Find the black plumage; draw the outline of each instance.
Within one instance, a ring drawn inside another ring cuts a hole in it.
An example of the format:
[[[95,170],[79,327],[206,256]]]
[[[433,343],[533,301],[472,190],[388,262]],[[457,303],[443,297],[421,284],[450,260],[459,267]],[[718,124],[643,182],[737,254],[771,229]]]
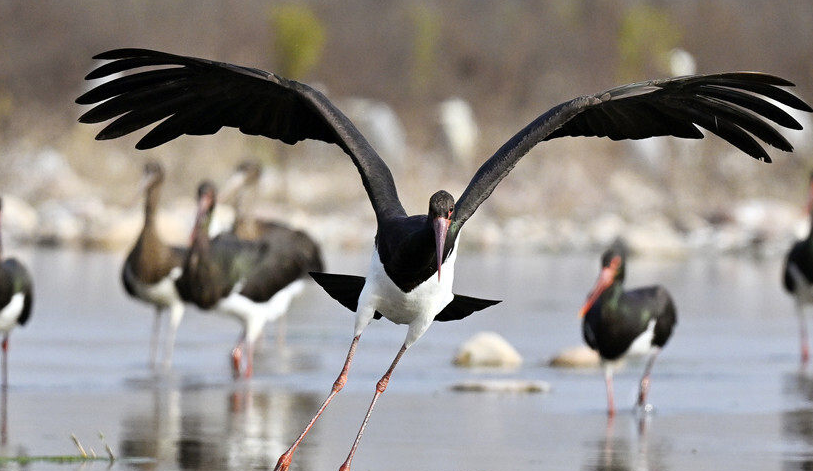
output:
[[[605,364],[608,398],[608,413],[614,414],[612,387],[613,362],[622,359],[636,347],[643,349],[635,353],[649,353],[649,358],[641,384],[638,406],[644,406],[649,383],[649,374],[656,355],[669,339],[677,322],[676,312],[673,300],[665,288],[659,285],[625,291],[623,287],[626,266],[627,248],[621,241],[617,241],[602,254],[602,270],[598,280],[581,311],[583,317],[582,330],[585,341],[593,349],[597,351]]]

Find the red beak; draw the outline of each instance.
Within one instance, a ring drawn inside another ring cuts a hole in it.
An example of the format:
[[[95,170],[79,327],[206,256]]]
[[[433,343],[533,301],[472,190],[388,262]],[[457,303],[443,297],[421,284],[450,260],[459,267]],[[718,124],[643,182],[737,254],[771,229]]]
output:
[[[445,241],[448,229],[451,223],[450,219],[442,217],[438,217],[434,219],[433,224],[435,235],[437,259],[437,264],[438,280],[440,280],[442,262],[445,245]]]
[[[593,305],[607,288],[612,285],[617,271],[621,261],[620,257],[615,257],[611,262],[609,267],[602,268],[597,281],[593,289],[579,312],[579,317],[583,318]]]

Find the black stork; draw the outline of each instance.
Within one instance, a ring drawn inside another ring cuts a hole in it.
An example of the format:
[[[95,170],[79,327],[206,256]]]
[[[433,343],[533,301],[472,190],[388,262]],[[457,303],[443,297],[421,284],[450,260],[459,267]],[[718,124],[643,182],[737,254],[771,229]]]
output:
[[[247,160],[239,163],[231,177],[227,180],[221,193],[220,200],[225,203],[234,201],[235,216],[231,231],[241,239],[250,240],[258,240],[266,236],[273,237],[276,232],[289,233],[293,230],[280,221],[262,219],[258,219],[251,210],[251,194],[258,184],[262,173],[262,166],[255,161]],[[312,250],[318,252],[319,248],[306,234],[299,232],[303,244],[312,244]]]
[[[181,274],[181,268],[186,249],[169,246],[163,242],[158,232],[156,224],[158,205],[165,175],[163,168],[158,162],[152,161],[144,165],[140,189],[145,195],[143,227],[134,245],[125,260],[121,276],[126,291],[131,297],[155,306],[155,316],[150,345],[150,364],[154,369],[157,364],[158,341],[164,309],[169,309],[168,333],[166,333],[163,362],[163,367],[168,368],[171,363],[175,335],[184,313],[184,306],[175,286],[175,282]]]
[[[16,325],[24,326],[30,317],[33,301],[33,284],[29,273],[23,264],[14,258],[3,258],[2,247],[2,238],[0,237],[0,288],[0,330],[3,334],[2,347],[3,355],[2,366],[3,388],[7,388],[7,358],[9,334]],[[0,222],[2,217],[2,211],[3,201],[0,197]]]
[[[238,343],[232,351],[232,357],[235,376],[251,377],[253,373],[253,360],[254,346],[266,323],[275,320],[286,312],[292,299],[303,287],[303,279],[309,271],[322,270],[322,262],[318,251],[312,251],[313,241],[303,241],[294,230],[290,234],[276,233],[259,241],[242,240],[230,232],[223,232],[212,240],[209,235],[209,226],[216,201],[216,189],[210,181],[200,183],[198,190],[198,211],[188,251],[183,263],[183,273],[175,282],[182,299],[206,310],[214,310],[234,317],[243,324],[243,329]]]
[[[580,315],[583,319],[582,332],[586,343],[600,354],[605,375],[608,405],[608,415],[613,416],[615,412],[613,393],[613,372],[628,355],[648,355],[644,373],[641,379],[637,404],[640,409],[646,406],[646,398],[650,384],[650,373],[657,355],[667,342],[677,321],[674,303],[666,289],[659,285],[625,291],[623,287],[628,249],[622,241],[615,241],[603,254],[601,260],[601,271],[595,286],[580,311]]]
[[[287,469],[297,446],[334,396],[342,388],[362,331],[374,318],[383,316],[396,323],[409,325],[406,339],[391,365],[376,386],[374,397],[342,469],[348,469],[374,404],[386,388],[392,372],[402,355],[424,332],[433,320],[457,320],[496,302],[452,295],[453,268],[460,229],[523,156],[540,141],[569,136],[604,136],[617,140],[667,135],[699,139],[704,135],[695,125],[705,128],[758,160],[771,161],[768,154],[752,135],[781,150],[792,151],[792,145],[761,116],[787,128],[799,129],[802,125],[765,97],[800,110],[812,111],[809,105],[780,87],[794,85],[785,79],[766,74],[746,72],[688,76],[630,84],[564,102],[539,116],[500,147],[478,170],[457,202],[444,190],[431,195],[427,214],[408,216],[400,202],[390,170],[350,120],[321,93],[307,85],[259,69],[141,49],[115,49],[94,57],[110,61],[86,75],[89,80],[144,67],[151,68],[111,80],[79,96],[76,103],[95,106],[78,119],[84,123],[97,123],[116,118],[97,135],[97,139],[113,139],[161,121],[136,144],[136,149],[150,149],[185,134],[195,135],[212,134],[224,126],[237,128],[245,134],[265,136],[291,144],[310,138],[338,145],[355,164],[376,216],[377,228],[374,250],[367,278],[321,274],[314,277],[332,297],[356,312],[355,332],[344,366],[324,404],[296,441],[279,459],[276,470]]]
[[[3,259],[1,230],[0,233],[0,284],[0,330],[3,334],[2,347],[2,405],[2,422],[0,432],[0,444],[5,445],[7,438],[7,405],[8,371],[7,359],[9,344],[9,336],[12,329],[18,325],[25,325],[30,318],[33,301],[33,284],[29,273],[23,264],[14,258]],[[2,222],[2,208],[3,204],[2,197],[0,197],[0,222]]]
[[[807,365],[810,355],[810,351],[806,321],[804,314],[804,305],[813,303],[813,173],[811,173],[809,182],[807,211],[810,215],[811,227],[807,237],[794,243],[785,260],[783,275],[783,283],[786,290],[794,296],[800,331],[801,363],[803,367]]]

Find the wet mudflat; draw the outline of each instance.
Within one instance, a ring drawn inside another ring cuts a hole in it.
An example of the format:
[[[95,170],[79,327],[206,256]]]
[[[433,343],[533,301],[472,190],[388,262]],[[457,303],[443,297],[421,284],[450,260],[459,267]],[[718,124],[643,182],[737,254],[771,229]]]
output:
[[[779,282],[781,261],[742,258],[632,259],[628,266],[628,287],[658,281],[670,289],[678,306],[679,323],[673,337],[656,363],[650,397],[656,411],[642,420],[631,411],[641,366],[631,363],[616,376],[617,400],[622,409],[613,422],[606,420],[603,378],[598,371],[557,370],[544,366],[545,359],[562,348],[581,343],[577,311],[598,272],[598,255],[475,254],[462,251],[456,270],[455,292],[506,301],[463,321],[435,324],[405,356],[373,415],[352,468],[359,470],[630,469],[808,469],[813,463],[813,373],[799,374],[797,327],[791,299],[782,292]],[[27,262],[36,280],[37,299],[31,323],[11,334],[8,439],[3,456],[75,454],[71,432],[98,454],[104,454],[99,431],[121,459],[111,469],[204,470],[270,469],[320,404],[339,371],[352,335],[352,315],[311,284],[293,305],[286,320],[267,329],[252,381],[235,383],[230,376],[228,353],[239,333],[236,321],[189,309],[179,331],[173,371],[156,377],[145,365],[153,311],[126,298],[118,280],[122,254],[9,248]],[[400,347],[406,328],[379,320],[364,332],[348,384],[298,451],[291,470],[337,469],[346,456],[378,379]],[[450,365],[456,346],[482,329],[499,332],[525,356],[524,366],[511,372],[461,370]],[[479,378],[513,378],[548,381],[553,389],[547,394],[452,393],[451,384]],[[363,275],[369,255],[328,255],[328,270]],[[30,464],[27,469],[107,469],[106,462],[83,464]]]

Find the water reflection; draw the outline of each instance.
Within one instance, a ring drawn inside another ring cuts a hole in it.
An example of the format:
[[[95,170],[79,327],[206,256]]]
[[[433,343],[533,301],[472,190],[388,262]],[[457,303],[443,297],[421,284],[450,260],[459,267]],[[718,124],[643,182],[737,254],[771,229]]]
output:
[[[138,410],[123,419],[123,438],[120,445],[120,453],[126,457],[148,457],[156,460],[144,464],[143,469],[155,469],[158,463],[175,461],[180,432],[180,390],[157,381],[150,392],[152,396],[151,411]]]
[[[593,471],[627,471],[631,470],[642,471],[667,469],[664,463],[664,445],[651,447],[649,441],[651,416],[644,414],[637,416],[608,418],[605,430],[602,438],[588,444],[595,452],[582,469]],[[628,433],[616,432],[617,427],[622,429],[628,429]]]
[[[802,371],[794,374],[788,374],[784,380],[784,393],[792,398],[800,398],[808,404],[802,407],[786,411],[781,414],[781,428],[783,437],[790,446],[790,451],[786,455],[783,465],[784,470],[813,470],[813,403],[813,381],[813,377],[808,373]]]
[[[238,383],[232,388],[187,388],[164,384],[159,380],[151,388],[150,410],[136,409],[124,419],[120,449],[123,457],[154,458],[140,465],[138,469],[228,470],[267,469],[274,465],[278,457],[288,446],[287,440],[299,430],[293,430],[309,418],[308,414],[319,405],[319,399],[313,395],[292,394],[275,391],[255,391],[251,383]],[[312,470],[306,453],[297,460],[299,469]]]

